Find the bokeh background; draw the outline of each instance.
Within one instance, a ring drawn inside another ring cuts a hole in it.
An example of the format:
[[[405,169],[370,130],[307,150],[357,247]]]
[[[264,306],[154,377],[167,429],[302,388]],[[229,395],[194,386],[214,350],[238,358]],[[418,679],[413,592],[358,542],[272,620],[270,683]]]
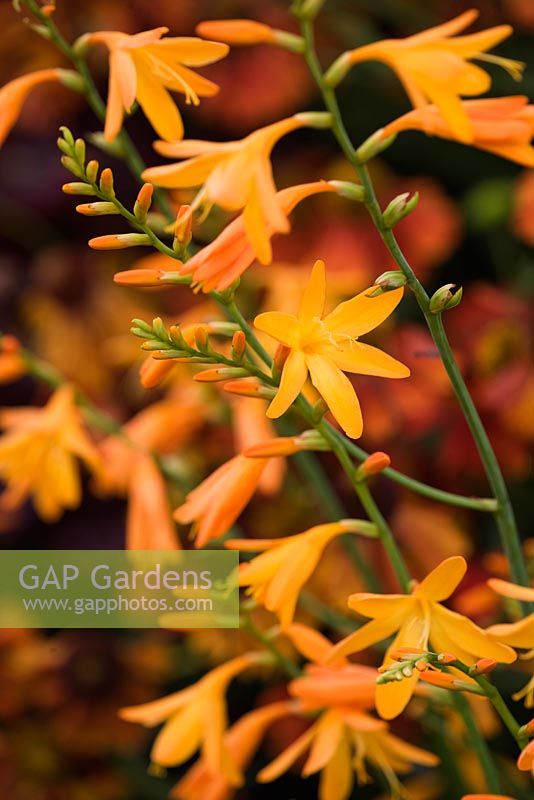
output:
[[[527,541],[533,486],[530,457],[534,434],[531,296],[534,288],[534,174],[485,153],[407,132],[372,168],[382,202],[402,191],[420,191],[420,207],[398,226],[399,241],[429,291],[449,282],[465,286],[461,307],[446,314],[446,328],[509,483],[521,530]],[[138,256],[132,250],[116,254],[91,252],[85,243],[91,236],[116,231],[116,219],[80,218],[59,186],[67,180],[54,143],[60,123],[85,137],[100,126],[78,97],[58,86],[43,86],[29,98],[20,121],[0,153],[0,327],[55,366],[117,420],[125,421],[169,390],[144,391],[138,381],[139,342],[128,333],[130,319],[161,313],[175,320],[210,316],[204,300],[184,288],[162,293],[131,291],[112,284],[113,272],[130,267]],[[208,631],[185,636],[168,632],[0,631],[0,795],[15,800],[151,800],[165,797],[178,772],[161,779],[146,772],[151,734],[117,719],[115,710],[177,689],[246,644],[239,633]],[[437,486],[465,494],[487,494],[483,471],[433,346],[410,297],[376,340],[412,368],[412,380],[387,382],[357,377],[365,421],[364,448],[389,452],[395,467]],[[365,214],[351,205],[321,195],[303,203],[296,213],[293,235],[276,240],[274,265],[253,268],[243,282],[243,301],[251,314],[261,307],[293,307],[314,259],[326,259],[334,301],[362,290],[392,264]],[[265,47],[238,49],[204,73],[221,85],[219,96],[183,113],[189,138],[231,139],[297,111],[321,107],[310,79],[298,56]],[[453,606],[486,625],[499,602],[485,588],[485,579],[504,570],[490,516],[453,510],[404,493],[396,485],[377,479],[374,491],[417,575],[452,553],[470,556],[471,572]],[[384,36],[403,36],[447,19],[476,4],[484,27],[509,21],[516,35],[499,49],[502,54],[528,61],[534,34],[533,0],[450,0],[326,0],[317,41],[326,66],[343,50]],[[74,2],[59,0],[55,19],[69,40],[96,29],[136,31],[167,24],[172,35],[190,35],[202,19],[248,17],[293,30],[286,3],[275,0],[147,0]],[[53,525],[42,523],[29,505],[16,512],[0,511],[0,541],[5,548],[118,548],[124,546],[125,498],[96,496],[88,482],[82,506]],[[169,488],[176,505],[190,487],[233,454],[236,445],[235,412],[219,395],[208,397],[190,381],[186,368],[173,379],[173,395],[197,408],[176,451],[167,455],[179,479]],[[338,93],[353,141],[358,142],[409,107],[395,75],[379,64],[365,64],[350,73]],[[291,464],[280,497],[259,493],[244,514],[240,526],[259,536],[297,532],[322,516],[314,495]],[[327,132],[310,131],[289,136],[274,151],[275,176],[279,187],[320,178],[352,179]],[[64,64],[53,48],[25,26],[9,0],[0,1],[0,84],[31,70]],[[314,589],[326,602],[343,609],[346,595],[362,586],[341,552],[332,546],[314,580]],[[271,675],[267,691],[261,675],[242,682],[231,692],[231,717],[283,692],[278,675]],[[0,405],[41,405],[48,397],[46,388],[27,377],[0,387]],[[288,776],[275,786],[244,788],[241,798],[314,797],[315,783]],[[127,124],[147,163],[158,163],[151,147],[153,134],[140,114]],[[121,196],[133,203],[137,186],[119,162],[93,149],[92,156],[113,166]],[[291,722],[275,729],[263,752],[272,755],[292,735]],[[104,50],[90,58],[98,84],[105,93],[107,64]],[[209,241],[226,220],[216,213],[196,234]],[[350,516],[358,516],[358,507],[340,476],[336,480]],[[509,76],[494,70],[494,94],[511,94]],[[527,69],[523,85],[511,89],[533,96],[534,73]],[[445,776],[442,790],[426,788],[421,797],[448,797]],[[370,544],[366,556],[385,572],[380,553]],[[510,675],[511,690],[522,685],[525,675]],[[371,789],[359,791],[358,797],[378,797]]]

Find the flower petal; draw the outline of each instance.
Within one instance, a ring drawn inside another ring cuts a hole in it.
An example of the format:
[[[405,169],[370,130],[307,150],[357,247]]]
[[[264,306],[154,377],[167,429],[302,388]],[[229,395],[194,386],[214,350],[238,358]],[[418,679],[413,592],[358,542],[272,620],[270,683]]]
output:
[[[353,337],[357,337],[366,333],[375,328],[385,320],[394,310],[402,298],[403,294],[403,287],[372,298],[368,297],[369,288],[362,292],[351,299],[337,306],[323,321],[333,333],[343,333]]]
[[[513,663],[517,657],[515,652],[509,647],[496,641],[489,634],[467,618],[436,603],[432,607],[432,620],[437,619],[450,639],[455,642],[465,651],[471,655],[471,661],[484,657],[493,659],[502,663]],[[431,631],[430,638],[434,641]]]
[[[158,79],[154,77],[147,66],[142,62],[136,60],[137,72],[137,98],[144,112],[154,129],[163,139],[170,140],[181,139],[183,135],[183,124],[177,107],[170,95]]]
[[[318,318],[322,318],[326,296],[326,280],[325,263],[321,260],[317,260],[313,267],[309,282],[308,282],[302,297],[298,315],[300,323],[304,326],[308,325]]]
[[[416,590],[416,594],[422,594],[429,600],[438,602],[448,598],[455,590],[463,578],[467,570],[467,562],[462,556],[454,556],[444,560],[428,574],[418,586]]]
[[[313,384],[322,396],[334,417],[348,436],[352,438],[359,438],[363,430],[363,421],[359,402],[355,391],[350,381],[338,367],[328,358],[314,354],[307,354],[306,359]]]
[[[412,596],[401,594],[394,594],[386,595],[367,593],[360,593],[349,596],[348,601],[349,608],[364,616],[376,619],[388,617],[394,612],[403,610],[403,613],[408,613],[410,606],[414,606],[416,602]]]
[[[264,312],[256,317],[254,321],[254,325],[258,330],[262,331],[283,344],[290,348],[295,349],[299,347],[300,329],[298,319],[293,315],[282,312]]]
[[[292,350],[287,359],[283,367],[281,379],[277,394],[269,406],[266,413],[269,418],[274,419],[278,418],[288,409],[299,394],[303,387],[306,381],[308,373],[308,369],[305,355],[299,350]]]
[[[404,610],[393,612],[390,616],[380,619],[370,621],[338,643],[331,649],[326,662],[331,663],[335,662],[341,656],[345,656],[363,650],[376,643],[388,637],[398,629],[402,623],[404,618]]]
[[[286,772],[306,750],[313,739],[317,728],[317,723],[313,725],[298,738],[268,765],[257,774],[256,780],[261,783],[266,783],[275,780]]]
[[[409,368],[396,359],[376,347],[355,341],[351,341],[348,345],[341,345],[340,349],[332,349],[331,358],[340,369],[346,372],[389,378],[404,378],[410,375]]]

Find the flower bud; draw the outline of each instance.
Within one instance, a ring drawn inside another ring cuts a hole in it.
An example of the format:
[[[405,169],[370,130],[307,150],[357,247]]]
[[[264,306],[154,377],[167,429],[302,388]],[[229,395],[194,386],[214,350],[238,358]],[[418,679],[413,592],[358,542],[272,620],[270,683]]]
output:
[[[72,195],[79,195],[94,196],[94,192],[91,186],[87,184],[79,182],[73,182],[62,185],[62,190],[65,194]]]
[[[196,26],[196,32],[201,36],[205,38],[233,45],[252,45],[262,43],[274,43],[274,29],[268,25],[254,20],[242,19],[229,19],[231,20],[204,21]]]
[[[100,185],[100,190],[106,197],[113,198],[115,197],[114,186],[114,182],[112,170],[110,168],[106,168],[101,172]]]
[[[449,283],[437,290],[430,299],[429,304],[429,311],[433,314],[438,314],[455,307],[459,304],[462,298],[463,288],[461,287],[455,292],[450,291],[457,285],[452,283]]]
[[[200,351],[205,351],[209,346],[209,341],[208,332],[206,327],[202,325],[197,325],[194,330],[194,336],[196,348]]]
[[[273,375],[280,375],[286,360],[290,353],[290,349],[286,346],[282,344],[279,344],[276,350],[273,360]]]
[[[440,664],[447,665],[457,661],[456,655],[446,652],[442,652],[438,654],[437,659]]]
[[[262,385],[254,379],[240,380],[230,381],[224,385],[223,389],[228,392],[240,396],[269,400],[271,400],[275,395],[277,391],[273,388]]]
[[[419,194],[417,191],[410,199],[410,193],[406,192],[396,197],[389,203],[382,216],[384,224],[387,228],[393,228],[399,222],[415,209],[419,201]]]
[[[355,472],[355,479],[358,481],[364,481],[370,476],[378,474],[390,466],[391,461],[389,456],[385,452],[378,451],[367,457],[358,467]]]
[[[79,178],[85,178],[83,170],[75,159],[66,155],[64,155],[60,158],[62,166],[74,175]]]
[[[497,665],[497,661],[493,659],[489,658],[480,658],[474,665],[470,667],[469,672],[472,676],[489,674],[491,672],[495,669]]]
[[[336,191],[340,196],[359,202],[365,202],[365,189],[359,184],[347,181],[342,181],[332,180],[328,182]]]
[[[300,121],[307,126],[316,129],[331,129],[333,122],[333,115],[329,112],[315,112],[301,112],[294,115],[294,118]]]
[[[77,213],[86,216],[115,215],[121,214],[113,203],[106,201],[96,202],[84,204],[80,204],[76,206]]]
[[[150,239],[146,234],[128,233],[126,234],[106,235],[93,238],[87,242],[91,248],[97,250],[108,250],[125,249],[136,246],[146,246],[150,244]]]
[[[141,366],[139,374],[141,383],[144,388],[149,389],[156,388],[169,374],[175,365],[172,361],[166,361],[156,360],[150,356],[145,360]]]
[[[79,73],[73,70],[61,69],[57,69],[57,75],[60,83],[68,89],[81,93],[85,92],[85,84],[83,79]]]
[[[178,212],[174,229],[174,234],[173,249],[176,251],[188,246],[192,238],[192,233],[193,211],[191,205],[182,205]]]
[[[396,289],[406,285],[407,281],[406,276],[399,270],[391,270],[383,273],[375,280],[374,284],[384,292]],[[370,294],[369,296],[374,296]]]
[[[134,207],[134,215],[139,222],[143,223],[146,221],[147,215],[151,205],[154,188],[152,184],[146,182],[141,188],[138,194]]]
[[[0,337],[0,352],[3,354],[8,354],[12,355],[18,353],[21,349],[21,345],[18,339],[14,336],[10,334],[7,334]]]
[[[73,43],[72,48],[75,54],[80,57],[85,57],[89,50],[91,34],[86,33],[77,38]]]
[[[159,270],[147,269],[132,269],[119,272],[115,274],[113,279],[115,283],[121,285],[143,287],[152,287],[157,286],[162,287],[166,285],[182,284],[187,282],[187,278],[181,276],[179,272],[168,272]]]
[[[350,52],[345,52],[338,57],[332,64],[324,75],[326,85],[332,89],[338,86],[338,85],[344,78],[350,69],[351,65],[351,56]]]
[[[55,3],[47,3],[41,7],[41,14],[47,17],[51,17],[54,12],[56,11],[56,7]]]
[[[237,361],[240,361],[244,356],[246,349],[246,338],[244,332],[241,330],[237,330],[234,334],[232,338],[232,358]]]
[[[456,690],[460,689],[461,683],[456,680],[453,675],[437,670],[431,670],[429,669],[421,676],[425,682],[438,687],[450,690]]]
[[[243,453],[246,457],[257,458],[292,455],[304,451],[327,451],[331,449],[320,433],[313,429],[305,431],[297,436],[275,438],[263,443],[258,444],[246,449]]]
[[[230,378],[236,378],[248,376],[248,371],[242,368],[234,367],[220,367],[217,368],[205,370],[194,375],[194,380],[198,382],[217,382],[229,379]]]
[[[86,175],[88,180],[93,183],[96,183],[99,167],[99,162],[96,160],[91,160],[86,166]]]
[[[364,164],[390,147],[394,142],[396,138],[396,134],[386,137],[383,136],[383,129],[380,129],[370,136],[356,151],[356,157],[360,164]]]

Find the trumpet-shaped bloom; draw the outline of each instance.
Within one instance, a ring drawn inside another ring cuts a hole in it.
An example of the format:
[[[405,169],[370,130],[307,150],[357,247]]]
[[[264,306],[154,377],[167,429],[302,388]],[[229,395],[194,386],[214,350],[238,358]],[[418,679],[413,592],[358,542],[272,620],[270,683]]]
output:
[[[257,488],[269,459],[253,459],[238,455],[220,467],[188,494],[184,503],[174,511],[174,519],[181,524],[193,523],[192,534],[195,538],[195,547],[200,548],[227,532],[246,506]]]
[[[528,104],[528,98],[523,96],[506,97],[467,101],[462,102],[462,107],[469,120],[472,131],[472,145],[528,167],[534,167],[534,148],[531,143],[534,133],[534,106]],[[411,111],[386,126],[381,132],[384,138],[405,130],[419,130],[429,135],[436,136],[446,139],[456,139],[454,132],[438,107],[433,105]]]
[[[63,70],[54,68],[36,71],[17,78],[0,88],[0,146],[1,146],[19,117],[22,107],[29,93],[37,86],[47,82],[60,80]]]
[[[303,388],[309,374],[313,384],[323,398],[335,418],[346,433],[355,439],[362,435],[363,421],[358,399],[351,383],[344,373],[349,372],[391,378],[405,378],[411,373],[407,367],[377,348],[358,341],[358,337],[374,329],[390,315],[402,298],[403,288],[370,298],[367,290],[339,305],[330,313],[324,317],[326,290],[324,261],[317,261],[302,299],[298,316],[277,312],[266,312],[255,318],[255,326],[289,348],[290,352],[283,368],[279,389],[267,412],[269,417],[278,418],[289,408]]]
[[[366,532],[369,528],[369,523],[353,520],[342,520],[338,522],[316,526],[300,534],[273,540],[247,539],[236,539],[226,542],[226,547],[246,551],[267,551],[246,564],[242,564],[239,575],[239,585],[249,587],[248,593],[258,602],[277,615],[283,628],[287,628],[292,622],[300,590],[315,569],[327,544],[337,536],[347,533]]]
[[[436,104],[455,138],[468,142],[473,141],[473,130],[471,122],[460,100],[461,96],[475,96],[487,92],[491,85],[491,78],[484,69],[469,62],[472,58],[499,64],[516,76],[520,76],[521,64],[486,54],[486,52],[508,37],[512,31],[511,26],[503,25],[469,35],[456,36],[475,20],[479,13],[472,9],[443,24],[402,40],[385,40],[369,44],[350,52],[346,57],[350,65],[369,60],[383,61],[395,71],[403,84],[414,107],[421,108],[430,103]]]
[[[81,495],[78,458],[96,473],[101,469],[98,453],[85,431],[80,413],[75,403],[74,388],[65,384],[56,390],[44,408],[4,409],[0,415],[0,424],[8,431],[0,440],[0,476],[7,484],[7,488],[1,497],[2,506],[10,508],[18,507],[31,495],[37,514],[50,523],[59,517],[63,509],[71,509],[79,506]]]
[[[241,773],[231,757],[224,739],[227,722],[225,694],[229,683],[241,672],[253,664],[258,657],[253,654],[245,654],[229,661],[211,671],[194,685],[163,698],[138,706],[123,708],[119,715],[127,721],[140,723],[148,727],[153,727],[164,722],[164,726],[154,741],[151,753],[152,762],[163,767],[175,766],[187,761],[200,747],[206,768],[212,773],[221,774],[233,785],[240,785],[242,778]]]
[[[256,709],[240,718],[224,735],[224,743],[233,762],[239,770],[244,771],[257,750],[268,727],[277,720],[292,713],[292,704],[286,701],[270,704]],[[171,792],[170,796],[176,800],[228,800],[233,796],[235,789],[224,774],[210,772],[204,758],[200,758],[188,771]]]
[[[204,292],[223,291],[233,284],[255,261],[256,253],[247,232],[244,215],[240,215],[228,225],[214,241],[197,252],[180,270],[181,275],[191,275],[194,284],[201,286]],[[335,190],[328,182],[320,181],[295,186],[276,192],[275,201],[281,208],[286,219],[299,202],[313,194]],[[276,232],[267,219],[264,235],[270,240]],[[262,263],[267,264],[272,262],[272,250],[270,246]]]
[[[261,263],[268,263],[271,259],[270,236],[274,232],[288,232],[289,222],[283,208],[277,199],[270,158],[271,152],[278,140],[288,133],[305,125],[305,120],[297,115],[277,122],[254,132],[242,140],[223,143],[194,140],[170,143],[158,142],[155,146],[158,152],[167,157],[186,158],[182,162],[164,166],[150,168],[144,171],[143,179],[157,185],[172,188],[202,187],[200,197],[207,205],[216,204],[229,211],[243,211],[243,224],[254,251]]]
[[[183,138],[183,123],[178,109],[168,91],[179,92],[185,95],[186,103],[199,105],[199,97],[212,96],[217,93],[219,87],[189,68],[207,65],[219,60],[227,54],[229,47],[225,44],[208,41],[193,37],[160,38],[169,31],[165,26],[132,35],[114,31],[100,31],[88,35],[87,41],[92,44],[101,43],[107,46],[109,53],[109,81],[107,107],[104,135],[111,142],[121,130],[125,110],[130,111],[136,99],[156,132],[165,140],[177,140]]]
[[[386,654],[384,666],[393,663],[392,653],[400,648],[414,648],[415,652],[428,649],[430,645],[434,651],[454,653],[463,663],[472,664],[483,656],[504,663],[511,663],[517,657],[513,649],[501,643],[466,617],[445,608],[441,603],[453,593],[465,574],[468,565],[463,557],[455,556],[445,560],[429,573],[422,582],[415,585],[410,595],[381,595],[361,593],[349,597],[349,607],[372,620],[339,643],[332,650],[329,660],[365,649],[397,632],[396,638]],[[376,704],[379,714],[386,719],[391,719],[400,714],[409,701],[416,687],[420,672],[415,670],[413,675],[398,682],[377,685]]]
[[[319,800],[345,800],[351,795],[354,771],[359,782],[366,783],[369,779],[366,768],[367,763],[380,770],[385,776],[392,790],[398,796],[401,789],[397,774],[409,772],[414,764],[434,766],[439,762],[436,756],[410,744],[389,733],[385,723],[370,716],[356,708],[342,706],[329,709],[281,754],[257,775],[258,782],[269,782],[276,779],[290,768],[304,753],[309,752],[301,772],[304,778],[320,771]]]

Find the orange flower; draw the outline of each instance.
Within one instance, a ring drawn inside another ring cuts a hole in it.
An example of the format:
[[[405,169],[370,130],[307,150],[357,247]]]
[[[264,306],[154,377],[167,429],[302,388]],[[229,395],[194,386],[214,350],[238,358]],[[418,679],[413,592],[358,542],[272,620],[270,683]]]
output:
[[[106,139],[111,142],[120,131],[125,111],[129,112],[136,99],[156,132],[163,138],[170,141],[183,138],[183,123],[178,110],[168,91],[180,92],[185,95],[187,104],[199,105],[199,96],[213,96],[219,90],[216,85],[192,71],[188,67],[210,64],[224,57],[230,49],[225,44],[187,37],[160,38],[169,31],[165,26],[132,35],[114,31],[100,31],[88,35],[85,40],[90,44],[103,43],[109,48],[109,83],[107,109],[104,133]]]
[[[401,648],[427,651],[430,645],[437,652],[452,652],[464,663],[472,664],[481,657],[493,658],[498,662],[511,663],[517,658],[515,652],[465,617],[444,607],[441,603],[453,593],[465,574],[468,565],[463,557],[455,556],[445,560],[429,573],[421,583],[415,585],[411,595],[381,595],[361,593],[349,597],[349,607],[372,620],[347,637],[333,648],[329,660],[362,650],[398,631],[396,638],[386,653],[383,665],[388,666],[394,662],[393,653]],[[379,714],[386,719],[393,719],[406,707],[416,687],[420,674],[416,669],[412,675],[398,682],[381,684],[377,687],[376,704]]]
[[[194,284],[201,286],[204,292],[223,291],[234,283],[249,268],[256,258],[256,253],[247,233],[244,215],[240,215],[228,225],[216,239],[193,256],[180,270],[182,275],[191,275]],[[320,192],[335,191],[334,187],[324,181],[310,183],[295,186],[277,192],[275,196],[276,200],[286,218],[303,199]],[[270,239],[277,232],[267,221],[266,234]],[[272,251],[263,263],[270,263],[272,259]]]
[[[293,705],[289,702],[280,702],[267,705],[254,710],[240,718],[224,735],[223,740],[232,761],[239,770],[244,771],[254,755],[268,727],[275,721],[291,713]],[[171,792],[170,796],[176,800],[229,800],[235,789],[223,773],[210,771],[203,757],[192,766]]]
[[[529,105],[527,96],[511,96],[461,102],[462,108],[470,122],[472,133],[470,144],[528,167],[534,167],[534,147],[530,144],[534,134],[534,105]],[[405,130],[420,130],[427,134],[447,139],[456,139],[454,133],[438,107],[433,105],[415,109],[387,125],[380,134],[385,138]]]
[[[244,19],[232,19],[230,20],[214,20],[204,21],[197,25],[196,32],[201,36],[209,38],[214,38],[232,45],[246,45],[263,43],[271,44],[276,41],[276,31],[268,25],[254,20]]]
[[[534,588],[519,585],[497,578],[492,578],[487,581],[488,585],[496,592],[502,596],[521,601],[534,602]]]
[[[308,750],[309,754],[301,773],[304,778],[320,771],[319,800],[347,800],[352,791],[354,770],[360,783],[366,783],[370,780],[365,765],[366,761],[385,775],[393,794],[400,797],[402,789],[395,772],[408,772],[413,764],[434,766],[439,762],[435,755],[416,747],[389,733],[384,722],[367,715],[357,708],[348,706],[332,708],[326,711],[299,738],[258,774],[257,779],[261,783],[273,781],[285,772]]]
[[[250,459],[239,454],[220,467],[188,494],[185,501],[174,513],[174,519],[181,524],[193,523],[192,535],[195,539],[195,547],[200,548],[228,531],[250,500],[257,488],[269,459]]]
[[[63,510],[77,507],[81,499],[81,490],[77,458],[81,460],[94,472],[100,471],[100,459],[84,428],[81,415],[76,405],[74,387],[65,384],[56,390],[44,408],[28,408],[4,409],[0,414],[0,424],[9,431],[0,439],[0,475],[8,487],[0,498],[2,506],[12,509],[18,507],[31,495],[37,513],[48,522],[55,521],[61,514]]]
[[[267,412],[268,417],[278,418],[286,412],[302,390],[309,375],[313,384],[344,431],[352,438],[360,438],[363,428],[362,415],[357,395],[345,372],[392,378],[403,378],[411,374],[406,366],[377,348],[358,341],[358,337],[374,329],[390,315],[402,298],[402,288],[370,298],[368,289],[338,306],[325,317],[326,285],[324,261],[316,261],[310,279],[302,298],[298,316],[280,312],[265,312],[256,317],[253,325],[288,348],[290,352],[284,364],[279,389]]]
[[[176,766],[186,761],[201,747],[204,762],[209,773],[223,776],[232,786],[238,786],[242,781],[241,771],[230,755],[224,736],[227,725],[225,694],[229,683],[242,671],[255,663],[261,655],[249,653],[233,659],[211,671],[194,685],[163,698],[138,706],[124,708],[119,712],[122,719],[152,727],[166,722],[154,742],[151,753],[152,762],[161,767]]]
[[[274,435],[275,432],[271,421],[265,417],[265,403],[251,398],[230,395],[228,401],[232,410],[232,425],[236,451],[243,453],[249,448]],[[258,489],[265,495],[277,494],[281,487],[284,479],[286,468],[285,458],[274,458],[270,457],[258,484]]]
[[[455,138],[470,143],[473,139],[472,125],[460,101],[460,96],[475,96],[487,92],[491,85],[490,76],[481,68],[470,63],[470,59],[499,64],[516,78],[520,77],[522,64],[485,53],[513,33],[512,28],[506,24],[466,36],[455,36],[474,21],[478,15],[478,11],[470,10],[443,24],[401,40],[387,40],[371,43],[343,55],[331,69],[334,76],[340,71],[342,76],[351,65],[370,60],[383,61],[397,73],[414,107],[418,109],[425,107],[429,103],[435,103],[446,121]]]
[[[259,260],[267,264],[271,259],[270,235],[274,232],[286,232],[290,229],[287,216],[277,200],[270,159],[271,152],[278,140],[288,133],[306,125],[306,115],[296,115],[257,130],[242,140],[224,143],[196,140],[168,143],[158,141],[155,145],[157,152],[167,157],[187,158],[184,162],[146,169],[143,173],[143,179],[157,185],[175,189],[202,186],[198,199],[209,206],[215,204],[229,211],[244,210],[243,222],[246,233]]]
[[[64,70],[54,68],[36,71],[17,78],[0,88],[0,147],[19,117],[22,107],[28,95],[36,86],[49,81],[60,81],[64,75],[71,74]]]
[[[369,523],[358,520],[342,520],[335,523],[330,523],[316,526],[302,533],[292,536],[269,540],[255,539],[234,539],[225,543],[226,548],[244,551],[266,551],[251,561],[241,565],[239,576],[239,585],[249,587],[248,592],[260,603],[279,617],[283,629],[287,628],[292,622],[300,591],[316,567],[327,544],[336,537],[348,533],[359,533],[365,535],[374,535],[374,526]]]
[[[517,765],[519,770],[524,771],[534,772],[534,740],[532,740],[523,750],[518,759]]]

